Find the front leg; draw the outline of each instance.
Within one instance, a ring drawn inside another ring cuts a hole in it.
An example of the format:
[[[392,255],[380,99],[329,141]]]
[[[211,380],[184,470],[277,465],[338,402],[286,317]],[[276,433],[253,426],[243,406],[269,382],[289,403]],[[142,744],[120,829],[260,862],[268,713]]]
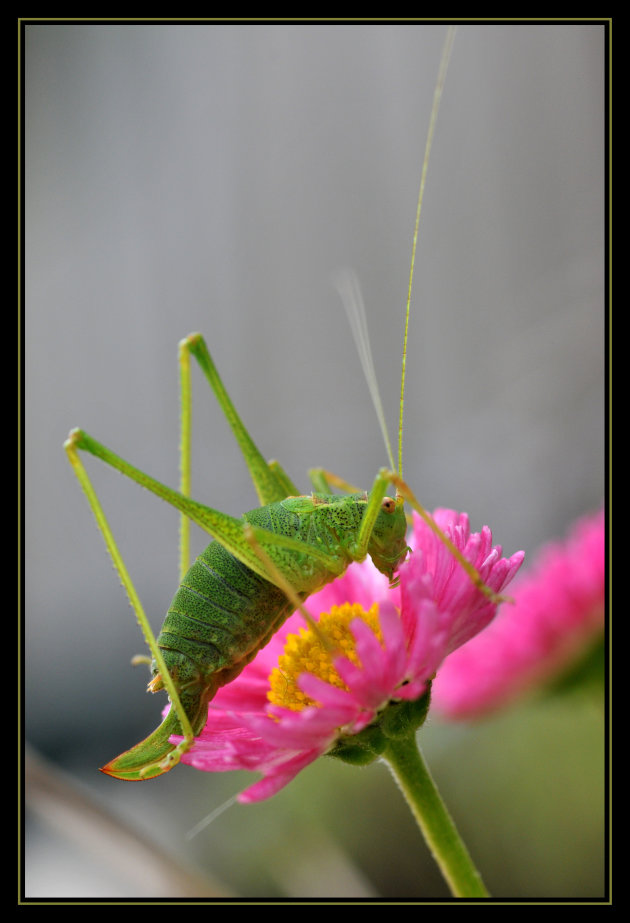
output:
[[[397,487],[397,496],[403,497],[420,516],[433,532],[448,549],[467,574],[476,587],[495,604],[509,601],[509,597],[502,596],[496,593],[484,583],[476,568],[468,561],[451,540],[439,527],[432,517],[420,504],[408,485],[397,472],[381,470],[381,475],[386,477],[388,481]]]

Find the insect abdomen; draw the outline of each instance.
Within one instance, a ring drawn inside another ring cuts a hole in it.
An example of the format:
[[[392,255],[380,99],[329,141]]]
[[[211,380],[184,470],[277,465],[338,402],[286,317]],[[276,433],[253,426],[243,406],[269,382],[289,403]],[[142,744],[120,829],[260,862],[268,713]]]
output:
[[[196,737],[207,721],[207,706],[219,688],[236,677],[281,626],[294,608],[281,590],[257,574],[236,558],[217,541],[212,541],[188,571],[174,597],[157,640],[168,669],[175,682],[180,700]],[[336,545],[335,529],[326,528],[324,509],[318,514],[300,515],[290,511],[286,501],[251,510],[243,519],[270,532],[300,538],[304,543],[304,552],[289,553],[283,569],[299,578],[296,594],[303,600],[336,576],[309,554],[309,544],[330,550]],[[169,738],[182,733],[176,710],[171,708],[161,725],[147,738],[103,767],[105,774],[128,780],[148,779],[167,771],[171,766],[168,755],[175,749]],[[156,674],[151,687],[154,692],[163,685]],[[312,506],[326,508],[323,498]]]
[[[216,684],[216,689],[237,675],[260,647],[262,639],[288,616],[290,605],[281,590],[262,578],[237,559],[218,542],[211,542],[189,569],[171,603],[157,642],[163,651],[166,664],[180,686],[190,688],[195,685]]]
[[[169,670],[182,690],[191,692],[212,686],[211,697],[218,687],[234,678],[279,628],[293,609],[284,593],[272,583],[261,577],[235,557],[218,542],[212,541],[196,560],[184,578],[170,606],[157,642],[163,652]],[[285,553],[283,570],[301,598],[305,598],[334,578],[335,574],[323,567],[309,553],[310,543],[330,544],[321,514],[299,515],[287,509],[284,503],[275,503],[250,511],[243,519],[272,533],[301,538],[304,550],[301,554]]]

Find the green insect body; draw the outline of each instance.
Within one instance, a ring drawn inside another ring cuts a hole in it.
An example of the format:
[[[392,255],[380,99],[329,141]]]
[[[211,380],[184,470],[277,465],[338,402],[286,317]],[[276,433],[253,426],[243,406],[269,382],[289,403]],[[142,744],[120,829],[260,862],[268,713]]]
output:
[[[190,354],[196,358],[211,385],[241,447],[262,505],[237,519],[199,503],[153,479],[80,430],[72,430],[65,445],[68,457],[84,490],[153,656],[151,691],[166,688],[174,706],[160,726],[150,736],[103,767],[104,773],[130,781],[150,778],[172,769],[205,724],[208,703],[222,685],[234,679],[304,599],[343,573],[352,561],[363,561],[368,554],[394,586],[396,570],[406,555],[406,519],[402,494],[393,499],[385,495],[388,483],[394,483],[397,475],[382,469],[369,493],[332,494],[330,487],[344,483],[320,470],[311,472],[313,485],[327,489],[302,496],[276,462],[265,462],[234,408],[202,337],[194,333],[180,343],[182,430],[185,435],[190,427]],[[88,476],[79,457],[79,449],[94,455],[179,509],[186,525],[192,520],[215,538],[189,569],[181,562],[181,583],[170,606],[160,635],[155,639]],[[187,486],[190,461],[187,436],[182,437],[182,488]],[[175,734],[184,736],[184,742],[176,747],[168,739]]]
[[[390,467],[379,470],[369,492],[362,492],[320,468],[310,472],[314,493],[302,495],[277,462],[266,462],[234,408],[202,337],[194,333],[180,343],[181,394],[180,491],[173,490],[136,468],[78,428],[71,431],[65,445],[68,458],[85,494],[152,654],[150,692],[166,689],[172,705],[164,721],[150,736],[102,767],[105,773],[126,780],[150,779],[175,767],[206,723],[208,704],[221,686],[235,678],[269,640],[292,612],[299,608],[315,632],[319,629],[302,605],[306,598],[345,572],[349,565],[370,556],[375,566],[396,586],[396,572],[407,555],[405,500],[427,522],[481,592],[497,600],[472,566],[439,529],[402,479],[402,416],[407,329],[404,339],[398,450],[398,466],[396,470],[378,393],[358,294],[350,282],[346,292],[346,303],[388,452]],[[89,452],[181,511],[180,584],[156,640],[93,487],[78,452]],[[191,355],[197,360],[216,397],[243,454],[261,505],[237,519],[190,499]],[[408,322],[411,284],[421,200],[434,123],[453,37],[449,29],[438,76],[417,207],[407,312]],[[214,539],[189,567],[189,522],[195,522]],[[176,746],[170,743],[171,735],[183,736],[183,742]],[[385,495],[389,485],[396,487],[395,499]],[[341,489],[345,495],[334,494],[332,488]]]
[[[280,627],[293,608],[292,603],[279,588],[253,571],[217,542],[211,542],[187,572],[169,608],[157,642],[169,671],[187,695],[212,696],[220,686],[233,679]],[[283,559],[285,573],[299,599],[305,599],[336,577],[336,572],[308,554],[311,547],[323,548],[345,569],[355,558],[351,537],[357,534],[368,500],[367,495],[313,495],[288,499],[252,510],[244,515],[243,520],[272,533],[291,538],[299,543],[301,550],[285,553]],[[378,560],[377,531],[382,535],[387,557],[382,559],[381,569],[393,580],[394,571],[406,553],[406,522],[401,508],[381,509],[367,552]]]
[[[295,608],[282,590],[250,569],[218,542],[213,540],[205,549],[186,574],[172,601],[157,641],[170,674],[176,683],[181,704],[189,718],[194,736],[201,731],[207,719],[207,705],[221,686],[233,680],[271,638]],[[307,553],[311,546],[323,548],[345,569],[354,559],[352,536],[357,534],[368,500],[366,493],[348,496],[314,494],[306,497],[293,497],[252,510],[244,515],[244,520],[257,527],[299,541],[300,550],[285,553],[283,560],[286,574],[300,599],[305,599],[338,575]],[[103,771],[120,778],[151,777],[156,770],[143,774],[149,753],[150,765],[161,762],[173,749],[168,737],[183,731],[173,708],[163,723],[149,738],[106,766]],[[396,566],[406,555],[406,520],[401,506],[385,504],[378,517],[367,551],[392,580]],[[158,667],[154,661],[152,692],[162,687]]]

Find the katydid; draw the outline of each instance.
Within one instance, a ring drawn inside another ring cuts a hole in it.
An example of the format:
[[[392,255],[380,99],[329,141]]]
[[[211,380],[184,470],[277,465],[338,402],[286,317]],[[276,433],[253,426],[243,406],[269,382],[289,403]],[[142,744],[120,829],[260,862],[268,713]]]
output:
[[[142,780],[161,775],[176,765],[206,724],[208,704],[221,686],[233,680],[297,608],[307,597],[342,574],[350,564],[370,556],[375,566],[396,586],[396,573],[407,555],[405,499],[442,539],[479,589],[492,596],[476,572],[422,508],[402,478],[402,415],[408,322],[414,259],[412,255],[404,339],[397,468],[389,443],[366,340],[355,332],[357,340],[363,342],[362,359],[387,447],[390,467],[379,470],[369,491],[360,491],[321,468],[310,472],[314,492],[303,496],[277,462],[266,462],[234,408],[202,336],[194,333],[180,342],[181,462],[180,491],[173,490],[139,470],[78,428],[71,431],[65,445],[68,458],[85,493],[153,657],[150,691],[166,690],[172,703],[167,717],[150,736],[102,767],[106,774],[126,780]],[[94,455],[168,502],[181,512],[180,557],[180,583],[158,637],[154,636],[96,494],[79,455],[79,449]],[[190,495],[190,355],[194,357],[211,386],[239,444],[257,492],[260,506],[237,519],[193,500]],[[450,28],[444,49],[434,98],[420,184],[413,247],[415,255],[418,224],[433,130],[454,33]],[[198,524],[214,539],[189,567],[188,521]],[[358,295],[352,291],[346,301],[357,307]],[[169,742],[173,735],[184,736],[177,747]],[[395,497],[386,496],[389,485],[395,487]]]

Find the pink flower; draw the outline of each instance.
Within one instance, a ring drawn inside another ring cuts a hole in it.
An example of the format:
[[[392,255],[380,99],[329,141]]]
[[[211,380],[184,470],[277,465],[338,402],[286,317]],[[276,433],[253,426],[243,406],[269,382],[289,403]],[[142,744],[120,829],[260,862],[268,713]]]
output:
[[[604,514],[602,510],[578,521],[571,530],[566,540],[543,547],[530,570],[521,574],[509,591],[515,604],[506,606],[487,631],[452,656],[442,666],[432,686],[432,704],[435,710],[452,719],[474,718],[504,706],[530,690],[534,690],[561,675],[602,635],[604,622],[605,550]]]
[[[418,517],[414,519],[413,552],[400,570],[400,587],[390,590],[387,579],[368,562],[350,567],[345,575],[308,599],[306,608],[315,619],[323,612],[333,612],[319,620],[324,634],[346,621],[334,643],[345,653],[324,664],[324,673],[300,672],[293,686],[302,701],[285,704],[269,701],[271,675],[278,667],[288,636],[302,630],[303,639],[291,639],[284,657],[291,658],[304,641],[316,641],[299,612],[290,617],[281,630],[231,684],[221,688],[209,706],[208,723],[182,761],[204,771],[253,770],[264,776],[239,796],[241,803],[267,799],[288,783],[298,772],[345,738],[355,735],[374,722],[391,702],[419,700],[445,656],[486,627],[498,607],[474,585],[446,547]],[[523,552],[503,559],[500,547],[493,548],[490,529],[471,535],[467,515],[438,509],[433,517],[496,594],[506,587],[522,563]],[[278,673],[288,688],[286,660]],[[356,617],[359,607],[373,612]],[[318,656],[324,661],[327,655],[323,646]],[[356,605],[351,612],[345,603]],[[306,656],[313,659],[310,647]]]

